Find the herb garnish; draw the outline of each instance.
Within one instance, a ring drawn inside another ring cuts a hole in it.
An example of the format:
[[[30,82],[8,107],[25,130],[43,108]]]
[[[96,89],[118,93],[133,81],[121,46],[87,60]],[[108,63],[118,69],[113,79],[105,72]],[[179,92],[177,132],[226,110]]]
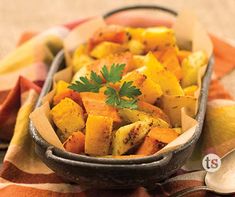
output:
[[[120,81],[125,67],[125,64],[112,64],[110,70],[108,70],[107,66],[103,66],[101,70],[101,75],[102,75],[104,79],[103,81],[102,77],[93,71],[91,71],[90,78],[86,77],[80,77],[80,80],[73,83],[69,86],[69,88],[75,91],[80,92],[93,92],[98,93],[101,87],[106,87],[106,89],[103,93],[107,96],[106,103],[108,104],[118,108],[125,108],[136,109],[137,107],[137,96],[141,95],[141,92],[136,86],[132,85],[133,81],[124,82],[121,86],[119,90],[116,89],[112,87],[112,85]]]

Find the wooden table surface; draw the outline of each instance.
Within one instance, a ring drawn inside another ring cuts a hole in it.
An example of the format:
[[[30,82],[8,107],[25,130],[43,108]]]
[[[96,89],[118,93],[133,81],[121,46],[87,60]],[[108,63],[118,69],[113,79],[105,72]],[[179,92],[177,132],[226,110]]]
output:
[[[232,43],[235,43],[235,27],[234,23],[235,13],[234,9],[235,7],[235,0],[155,0],[49,0],[35,0],[31,1],[27,0],[19,0],[15,1],[11,0],[0,0],[0,58],[2,58],[8,53],[13,50],[21,33],[28,30],[37,31],[41,31],[57,24],[61,24],[81,18],[91,16],[102,14],[110,10],[124,5],[143,4],[159,4],[176,10],[180,10],[184,8],[189,8],[193,10],[201,22],[206,28],[208,31],[213,33]],[[235,71],[221,80],[227,89],[231,91],[235,97]],[[0,153],[0,158],[2,158],[2,153]]]

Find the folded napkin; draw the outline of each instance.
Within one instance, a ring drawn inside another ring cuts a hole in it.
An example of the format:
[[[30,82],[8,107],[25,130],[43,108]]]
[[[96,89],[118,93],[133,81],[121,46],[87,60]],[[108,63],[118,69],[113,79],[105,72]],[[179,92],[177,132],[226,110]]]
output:
[[[83,188],[76,184],[66,181],[59,177],[42,162],[37,156],[34,151],[34,145],[28,131],[29,115],[32,111],[41,89],[42,84],[45,79],[48,68],[55,55],[62,47],[62,41],[70,29],[77,25],[83,21],[78,21],[62,27],[55,27],[41,34],[31,33],[24,34],[16,50],[0,62],[0,138],[3,140],[11,140],[0,174],[0,196],[41,196],[115,196],[119,197],[124,196],[167,196],[182,189],[193,186],[204,185],[204,180],[205,172],[200,170],[198,171],[187,171],[183,168],[177,172],[174,176],[162,183],[156,185],[156,188],[150,191],[142,187],[136,189],[114,190],[100,190],[89,188]],[[208,107],[203,134],[199,141],[205,146],[200,146],[194,153],[192,158],[200,158],[204,153],[213,152],[222,156],[228,151],[235,148],[235,132],[223,137],[223,131],[212,126],[221,126],[221,116],[225,116],[223,119],[226,126],[221,128],[231,128],[230,122],[226,122],[226,118],[233,118],[235,113],[225,113],[221,105],[222,114],[216,105],[208,105]],[[215,63],[213,79],[210,86],[209,95],[209,102],[213,102],[217,99],[232,99],[231,95],[227,92],[219,82],[219,80],[230,72],[235,68],[235,48],[214,36],[211,36],[214,45]],[[197,196],[205,196],[207,193],[200,192],[193,195]],[[218,100],[219,103],[224,101]]]

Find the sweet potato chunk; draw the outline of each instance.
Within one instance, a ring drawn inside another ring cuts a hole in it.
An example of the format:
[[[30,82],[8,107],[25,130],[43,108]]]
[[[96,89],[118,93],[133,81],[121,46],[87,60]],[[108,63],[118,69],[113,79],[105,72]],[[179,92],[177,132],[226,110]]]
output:
[[[88,118],[86,124],[85,146],[85,153],[91,155],[95,156],[99,156],[108,155],[109,153],[109,149],[111,144],[112,134],[113,120],[109,117],[100,116],[92,115],[88,115]]]
[[[104,41],[107,41],[122,44],[128,40],[128,36],[125,31],[123,27],[118,26],[114,25],[111,25],[101,28],[95,32],[95,33],[89,41],[88,44],[88,50],[91,51],[95,46]]]
[[[150,129],[150,126],[148,122],[144,121],[139,121],[134,123],[133,123],[119,128],[115,133],[112,145],[113,147],[112,155],[122,155],[124,154],[134,147],[141,143],[145,136],[146,136]]]
[[[115,122],[121,122],[121,119],[119,115],[118,114],[117,109],[111,106],[106,104],[105,99],[106,101],[106,96],[102,93],[96,93],[86,92],[82,92],[81,95],[82,101],[84,106],[87,113],[87,114],[94,115],[98,115],[112,118]]]
[[[85,135],[80,131],[76,131],[78,132],[73,132],[71,136],[63,143],[63,145],[66,151],[74,153],[79,154],[84,152],[85,140]]]
[[[61,100],[57,105],[53,107],[50,113],[53,121],[60,130],[65,133],[71,134],[76,131],[80,130],[84,128],[85,124],[83,113],[83,109],[75,102],[72,100],[68,98],[64,98],[66,99]]]
[[[144,141],[138,149],[136,153],[138,155],[150,155],[155,153],[164,147],[164,146],[172,141],[178,137],[178,133],[173,129],[167,128],[160,128],[154,127],[156,128],[152,128],[146,137]]]

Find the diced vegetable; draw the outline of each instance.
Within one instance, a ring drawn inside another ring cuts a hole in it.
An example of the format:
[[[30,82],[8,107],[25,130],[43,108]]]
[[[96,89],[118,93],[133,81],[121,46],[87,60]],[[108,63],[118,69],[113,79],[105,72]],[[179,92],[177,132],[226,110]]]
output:
[[[94,61],[88,54],[87,49],[85,46],[86,45],[80,45],[75,51],[72,58],[73,71],[75,72],[79,71],[82,67],[91,63]]]
[[[116,64],[125,64],[125,68],[123,72],[123,75],[130,71],[134,69],[133,60],[133,55],[129,52],[125,52],[123,53],[110,55],[104,58],[97,60],[91,64],[87,66],[87,71],[93,71],[97,73],[100,73],[101,70],[104,65],[106,65],[109,70],[111,66],[111,65]]]
[[[88,118],[86,124],[85,146],[85,153],[91,155],[95,156],[99,156],[108,155],[111,143],[112,135],[113,120],[111,118],[102,116],[88,115]]]
[[[85,140],[85,135],[80,131],[76,131],[78,132],[73,132],[71,136],[63,143],[63,145],[66,151],[78,154],[80,154],[84,152]]]
[[[197,85],[198,74],[199,72],[200,67],[204,66],[207,62],[207,58],[206,54],[202,51],[198,51],[193,53],[183,60],[182,65],[183,76],[181,84],[182,84],[182,87],[185,87],[193,85]]]
[[[126,47],[123,46],[123,45],[115,43],[104,41],[106,42],[102,42],[96,46],[95,47],[91,52],[90,54],[91,56],[96,58],[98,59],[103,58],[109,55],[122,52],[126,51]]]
[[[77,71],[73,77],[72,81],[70,82],[74,83],[76,81],[80,81],[80,77],[84,77],[89,75],[90,72],[88,71],[87,66],[84,66],[82,67]]]
[[[186,112],[190,117],[194,117],[196,113],[197,109],[197,100],[195,97],[187,96],[180,96],[164,95],[161,99],[161,105],[163,110],[168,116],[169,117],[172,124],[175,127],[181,126],[181,108],[185,107]]]
[[[141,55],[134,55],[133,58],[133,62],[135,70],[136,69],[143,67],[145,64],[145,56]]]
[[[69,83],[66,82],[62,80],[59,80],[56,85],[56,95],[57,95],[67,90],[68,90]]]
[[[80,93],[82,100],[84,106],[87,113],[91,115],[98,115],[112,118],[115,122],[121,122],[121,119],[119,115],[118,114],[117,109],[111,106],[106,104],[105,99],[106,101],[106,97],[103,93],[99,93],[83,92],[85,93]]]
[[[139,55],[143,54],[145,46],[138,40],[130,40],[127,45],[129,50],[130,50],[131,53],[135,55]]]
[[[76,131],[83,129],[85,125],[84,117],[83,113],[83,109],[75,102],[72,99],[66,98],[62,100],[57,104],[57,105],[53,107],[50,113],[52,118],[52,119],[58,128],[64,133],[71,134]]]
[[[139,122],[132,123],[132,124],[121,127],[116,131],[114,136],[112,145],[113,149],[112,154],[115,155],[122,155],[126,153],[133,148],[141,143],[149,131],[150,130],[150,126],[148,122],[144,121],[137,121]]]
[[[142,94],[139,97],[139,99],[147,102],[153,104],[163,93],[159,85],[152,80],[148,78],[142,74],[137,71],[133,71],[131,72],[130,72],[126,75],[123,78],[121,82],[124,83],[124,81],[133,81],[133,85],[134,85],[138,88],[139,88]]]
[[[57,82],[56,87],[56,93],[54,97],[53,98],[53,105],[57,105],[59,102],[65,98],[69,98],[76,102],[77,103],[81,106],[82,104],[81,98],[79,93],[72,90],[68,88],[69,85],[70,84],[64,81],[61,80]]]
[[[158,60],[163,64],[166,69],[174,74],[177,78],[179,81],[182,77],[182,69],[179,63],[179,61],[177,55],[177,51],[176,49],[172,47],[169,47],[164,50],[160,51],[158,51],[155,53],[153,54],[160,53],[158,56]]]
[[[178,133],[174,130],[169,128],[160,128],[154,127],[156,128],[152,128],[146,137],[144,141],[139,148],[136,153],[138,155],[150,155],[155,153],[164,147],[164,146],[172,141],[178,137]]]
[[[143,101],[139,101],[138,104],[138,109],[141,111],[143,111],[149,114],[155,118],[159,118],[163,120],[169,124],[170,126],[170,121],[168,116],[163,112],[163,110],[155,106]]]
[[[146,76],[151,78],[155,83],[159,84],[162,90],[165,95],[184,95],[183,89],[181,87],[178,80],[177,79],[174,74],[173,75],[170,71],[164,70],[157,71],[155,72],[151,72],[151,73],[146,70],[143,73],[147,75]]]
[[[192,52],[184,50],[179,50],[177,54],[180,64],[182,64],[183,60],[189,56]]]
[[[133,123],[139,121],[144,121],[148,122],[154,127],[159,127],[168,128],[170,125],[166,122],[160,118],[158,118],[151,116],[151,115],[141,111],[128,109],[127,108],[125,109],[119,109],[118,111],[120,115],[123,119],[129,123]]]
[[[104,41],[107,41],[122,44],[128,41],[128,36],[123,27],[118,26],[114,25],[110,25],[103,28],[101,28],[97,31],[95,33],[89,41],[88,44],[88,50],[91,51],[95,46]]]
[[[144,32],[142,36],[143,36],[143,41],[145,45],[146,43],[146,50],[154,50],[164,48],[171,46],[175,46],[176,42],[176,41],[173,30],[165,27],[154,27],[152,28],[147,28]]]

